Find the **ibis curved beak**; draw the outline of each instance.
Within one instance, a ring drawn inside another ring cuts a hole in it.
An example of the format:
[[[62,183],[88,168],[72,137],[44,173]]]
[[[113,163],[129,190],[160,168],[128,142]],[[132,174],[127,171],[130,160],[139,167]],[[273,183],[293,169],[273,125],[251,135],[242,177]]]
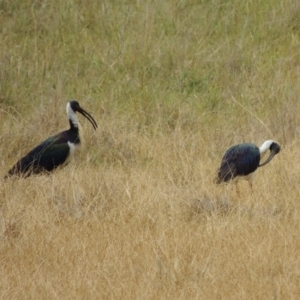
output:
[[[80,107],[76,109],[78,110],[77,111],[80,113],[90,121],[95,130],[96,130],[96,129],[98,126],[96,122],[92,116],[82,108]]]
[[[259,165],[258,167],[264,166],[265,165],[269,162],[270,162],[273,157],[280,152],[281,148],[280,148],[279,144],[275,143],[273,143],[270,148],[270,154],[268,158],[267,157],[266,161]]]

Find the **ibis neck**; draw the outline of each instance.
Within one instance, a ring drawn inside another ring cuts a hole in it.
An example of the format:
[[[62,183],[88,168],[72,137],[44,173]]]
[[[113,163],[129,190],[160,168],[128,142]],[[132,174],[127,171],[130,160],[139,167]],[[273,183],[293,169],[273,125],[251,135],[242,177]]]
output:
[[[73,110],[70,105],[70,103],[68,103],[67,106],[67,114],[69,121],[71,129],[75,129],[76,127],[78,130],[78,120],[76,114]]]
[[[79,130],[78,123],[73,123],[75,122],[71,119],[69,119],[70,128],[71,130],[75,130],[78,131]]]
[[[270,149],[270,145],[271,146],[273,142],[272,140],[269,140],[265,141],[259,149],[261,158],[262,160],[262,158],[268,149]],[[273,152],[271,152],[269,156],[266,160],[266,161],[260,164],[259,163],[259,167],[266,165],[273,157],[276,154]]]
[[[270,147],[273,142],[272,140],[269,140],[265,141],[259,149],[261,155],[262,155],[268,150],[269,150]]]

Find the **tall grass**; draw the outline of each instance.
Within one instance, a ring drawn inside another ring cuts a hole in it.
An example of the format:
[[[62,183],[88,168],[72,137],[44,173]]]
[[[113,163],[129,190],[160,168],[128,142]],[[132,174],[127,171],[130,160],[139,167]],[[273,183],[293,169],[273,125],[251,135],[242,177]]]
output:
[[[241,299],[296,299],[299,294],[299,180],[298,155],[300,122],[298,97],[300,90],[299,79],[300,7],[297,1],[252,0],[176,1],[79,1],[4,1],[0,2],[0,175],[2,179],[9,168],[27,151],[47,137],[68,127],[65,106],[69,99],[76,99],[97,121],[100,128],[95,132],[87,121],[79,116],[84,134],[84,145],[74,161],[65,168],[48,176],[36,176],[26,179],[0,181],[0,299],[7,299]],[[245,182],[240,182],[240,196],[232,186],[215,186],[213,181],[223,153],[232,143],[253,142],[259,145],[266,139],[275,139],[283,149],[268,165],[256,172],[253,195]]]

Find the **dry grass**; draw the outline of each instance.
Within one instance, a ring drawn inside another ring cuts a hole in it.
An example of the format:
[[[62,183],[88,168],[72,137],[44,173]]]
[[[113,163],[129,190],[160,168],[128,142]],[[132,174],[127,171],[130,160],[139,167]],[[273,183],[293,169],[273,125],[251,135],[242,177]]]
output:
[[[0,119],[0,175],[2,179],[13,163],[35,145],[48,136],[66,128],[65,106],[68,99],[75,98],[98,122],[99,128],[95,133],[90,124],[79,116],[84,132],[85,146],[73,162],[64,169],[47,176],[34,176],[27,179],[0,181],[0,299],[298,299],[300,294],[299,223],[300,218],[298,153],[300,124],[298,95],[300,91],[299,78],[299,5],[297,1],[154,1],[35,1],[0,1]],[[212,182],[224,151],[232,144],[249,141],[259,144],[270,138],[278,140],[283,150],[271,163],[257,171],[252,195],[245,182],[240,182],[240,197],[231,185],[217,186]]]

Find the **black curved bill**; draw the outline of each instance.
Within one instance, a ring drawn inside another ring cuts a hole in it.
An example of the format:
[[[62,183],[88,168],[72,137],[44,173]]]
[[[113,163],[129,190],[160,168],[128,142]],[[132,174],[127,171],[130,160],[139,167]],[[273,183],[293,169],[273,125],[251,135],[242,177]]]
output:
[[[279,145],[275,143],[273,143],[270,148],[271,152],[269,156],[266,160],[266,161],[259,165],[259,167],[266,165],[269,161],[270,162],[273,157],[280,152],[281,149]]]
[[[96,122],[92,116],[82,108],[80,108],[82,107],[78,108],[78,112],[82,114],[84,116],[90,121],[94,128],[96,131],[96,129],[98,126]]]

